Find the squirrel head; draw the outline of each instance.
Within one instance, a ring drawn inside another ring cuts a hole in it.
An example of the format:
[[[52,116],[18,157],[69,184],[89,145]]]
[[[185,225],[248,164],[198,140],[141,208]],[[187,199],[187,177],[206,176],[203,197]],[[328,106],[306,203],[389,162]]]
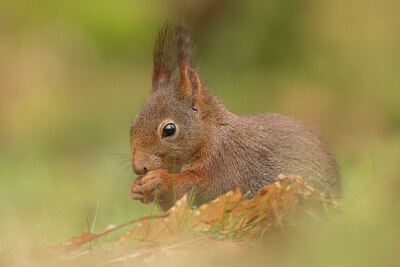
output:
[[[150,95],[134,119],[131,126],[131,158],[133,170],[137,174],[144,174],[148,171],[161,168],[171,172],[178,172],[185,166],[189,166],[196,163],[201,154],[201,150],[209,138],[218,102],[208,89],[203,86],[198,74],[193,66],[189,35],[181,20],[172,27],[166,24],[160,31],[154,47],[153,60],[152,91]],[[172,77],[174,70],[179,68],[177,77]]]

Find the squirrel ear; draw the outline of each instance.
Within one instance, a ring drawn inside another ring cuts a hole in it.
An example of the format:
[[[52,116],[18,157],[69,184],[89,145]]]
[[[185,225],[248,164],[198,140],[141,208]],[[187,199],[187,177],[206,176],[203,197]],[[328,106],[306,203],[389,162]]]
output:
[[[177,21],[175,30],[177,46],[178,60],[179,67],[180,71],[180,81],[179,85],[177,89],[179,94],[185,98],[191,98],[193,101],[193,109],[197,110],[196,106],[198,106],[200,101],[203,96],[202,85],[199,76],[193,67],[192,58],[191,48],[190,43],[190,37],[187,29],[184,24],[182,19]]]
[[[170,25],[168,23],[162,28],[160,30],[154,46],[153,57],[153,63],[152,86],[152,92],[158,89],[160,86],[162,84],[170,81],[171,73],[175,67],[172,63],[171,56],[172,51],[171,45],[172,47],[171,40],[171,33],[172,33]]]
[[[189,68],[181,68],[180,71],[180,82],[178,88],[177,88],[180,95],[186,99],[191,99],[193,102],[193,109],[198,110],[198,107],[203,97],[203,93],[201,81],[197,73],[192,67],[187,67]]]

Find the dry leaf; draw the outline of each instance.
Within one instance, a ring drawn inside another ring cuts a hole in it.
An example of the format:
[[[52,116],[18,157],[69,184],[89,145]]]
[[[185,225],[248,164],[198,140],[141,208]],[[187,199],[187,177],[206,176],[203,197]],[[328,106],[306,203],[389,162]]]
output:
[[[288,216],[297,216],[296,211],[306,212],[305,216],[320,220],[320,210],[324,211],[329,216],[328,207],[339,207],[340,202],[333,200],[328,194],[322,194],[318,191],[304,184],[302,177],[290,175],[278,175],[277,181],[261,188],[255,197],[251,199],[245,199],[239,188],[231,191],[195,209],[191,209],[186,196],[177,201],[175,205],[164,214],[136,219],[118,226],[111,225],[99,233],[84,233],[80,236],[72,237],[67,243],[39,250],[35,253],[53,250],[68,252],[77,249],[84,244],[125,226],[138,222],[136,226],[118,239],[115,245],[118,248],[129,248],[133,247],[140,248],[158,247],[167,242],[182,240],[182,236],[187,238],[193,235],[207,234],[215,239],[234,239],[238,241],[246,240],[271,230],[279,230],[285,236]],[[152,224],[149,219],[156,219]],[[308,209],[299,208],[300,206]]]
[[[115,225],[109,225],[103,230],[99,232],[93,233],[84,232],[79,236],[71,237],[69,241],[63,244],[55,246],[51,246],[37,249],[31,254],[32,258],[41,258],[48,255],[50,253],[65,252],[69,252],[75,250],[79,248],[84,244],[92,241],[97,238],[105,235],[116,230],[131,224],[138,222],[142,220],[146,220],[167,217],[169,214],[160,214],[162,215],[148,216],[133,220],[117,226]]]
[[[242,239],[248,238],[264,229],[270,224],[276,223],[279,226],[282,222],[282,214],[295,208],[298,203],[298,197],[293,193],[299,193],[302,186],[302,180],[297,177],[294,178],[285,176],[279,181],[263,187],[253,199],[244,199],[242,194],[239,188],[232,190],[210,202],[202,205],[198,208],[194,210],[190,209],[186,196],[178,201],[168,212],[169,217],[156,220],[153,224],[143,221],[132,230],[128,232],[117,241],[116,246],[121,247],[133,246],[144,247],[154,246],[177,237],[181,235],[185,235],[198,232],[206,232],[224,237],[231,235],[239,236]]]

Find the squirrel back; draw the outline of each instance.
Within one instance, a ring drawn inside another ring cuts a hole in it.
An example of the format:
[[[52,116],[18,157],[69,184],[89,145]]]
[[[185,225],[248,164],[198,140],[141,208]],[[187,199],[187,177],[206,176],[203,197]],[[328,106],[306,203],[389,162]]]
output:
[[[228,111],[202,82],[193,66],[193,61],[191,56],[190,39],[186,29],[180,20],[173,26],[166,25],[160,32],[154,48],[152,92],[133,121],[131,127],[132,166],[135,173],[140,175],[131,185],[131,197],[146,203],[156,200],[164,210],[172,206],[175,200],[190,192],[196,192],[195,204],[199,205],[209,201],[239,186],[243,193],[249,192],[248,197],[253,197],[261,187],[272,182],[280,174],[297,174],[303,176],[307,183],[323,191],[340,193],[340,185],[336,162],[323,140],[309,127],[294,119],[278,114],[263,114],[247,116],[239,116]],[[173,72],[178,66],[179,70],[179,77],[172,77]]]

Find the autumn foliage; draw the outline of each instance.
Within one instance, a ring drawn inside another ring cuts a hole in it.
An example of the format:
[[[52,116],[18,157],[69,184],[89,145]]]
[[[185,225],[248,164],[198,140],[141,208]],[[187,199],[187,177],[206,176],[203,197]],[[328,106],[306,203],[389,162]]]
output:
[[[101,232],[93,233],[84,232],[79,236],[71,238],[67,243],[35,251],[38,256],[48,250],[66,253],[70,253],[85,244],[111,232],[131,224],[137,223],[133,229],[126,232],[115,241],[115,248],[133,248],[139,249],[159,247],[184,237],[207,236],[216,240],[233,240],[237,242],[246,241],[261,237],[275,230],[286,236],[287,227],[294,226],[292,222],[304,215],[304,211],[314,216],[325,216],[320,211],[327,211],[328,206],[336,209],[340,208],[339,202],[328,195],[323,194],[304,184],[302,177],[280,175],[277,181],[260,189],[257,195],[251,199],[246,199],[239,188],[232,190],[210,202],[197,207],[192,207],[191,200],[186,196],[176,202],[173,207],[163,214],[136,219],[118,226],[114,225],[109,226]]]

